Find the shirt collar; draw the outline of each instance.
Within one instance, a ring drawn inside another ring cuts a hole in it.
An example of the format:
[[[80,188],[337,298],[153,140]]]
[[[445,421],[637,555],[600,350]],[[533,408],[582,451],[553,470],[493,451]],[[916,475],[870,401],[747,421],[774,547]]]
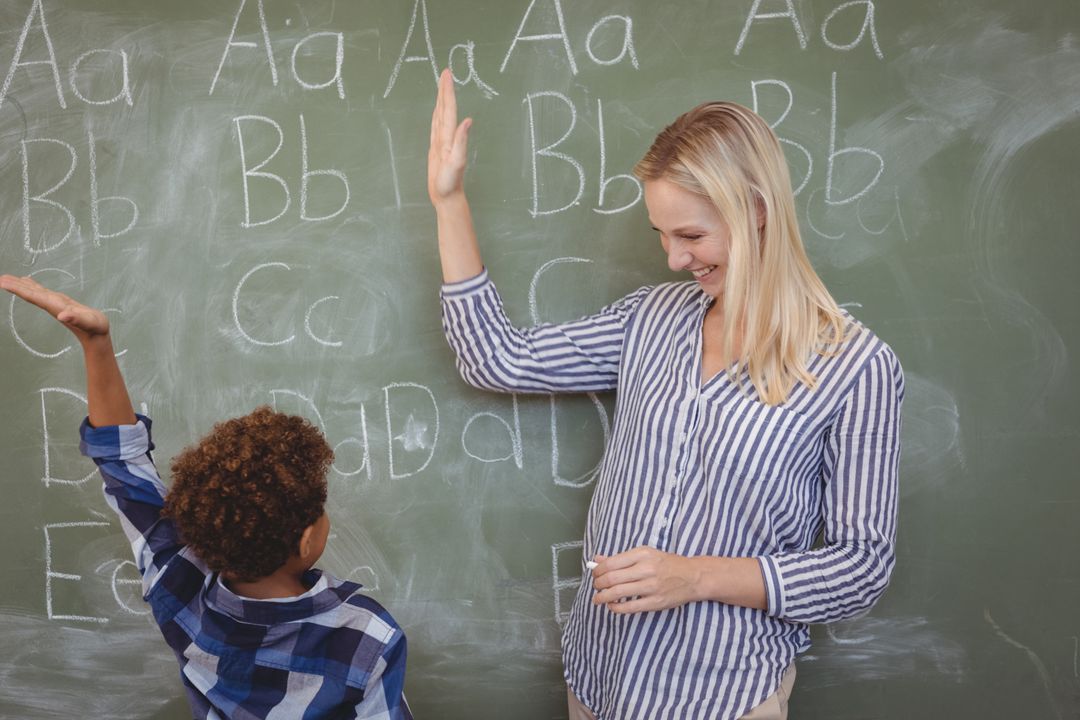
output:
[[[360,588],[359,584],[347,581],[340,581],[316,569],[309,569],[304,576],[305,584],[312,585],[306,593],[292,597],[261,600],[244,597],[231,591],[216,572],[207,579],[206,602],[209,607],[242,622],[267,626],[304,619],[329,611],[340,605]]]

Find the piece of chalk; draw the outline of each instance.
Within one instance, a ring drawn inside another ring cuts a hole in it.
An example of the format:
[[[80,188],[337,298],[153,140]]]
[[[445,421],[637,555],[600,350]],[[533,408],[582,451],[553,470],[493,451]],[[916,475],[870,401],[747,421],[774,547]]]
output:
[[[591,570],[597,567],[598,563],[590,560],[585,562],[585,565],[587,569]]]

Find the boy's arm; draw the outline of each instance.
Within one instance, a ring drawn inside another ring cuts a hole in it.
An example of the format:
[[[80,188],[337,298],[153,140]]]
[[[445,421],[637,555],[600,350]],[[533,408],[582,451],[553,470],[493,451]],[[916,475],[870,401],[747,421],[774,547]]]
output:
[[[412,720],[413,716],[403,693],[406,665],[406,640],[403,632],[398,628],[391,640],[386,644],[368,679],[364,700],[354,708],[356,720]]]
[[[83,452],[95,461],[104,479],[107,503],[118,513],[144,579],[144,590],[148,590],[159,569],[181,546],[172,523],[160,518],[164,489],[149,454],[153,446],[150,440],[148,419],[136,417],[112,348],[108,319],[102,312],[84,305],[61,293],[48,289],[30,278],[1,275],[0,287],[46,311],[69,329],[83,348],[87,378],[88,421],[81,430]]]
[[[96,427],[111,425],[131,425],[137,421],[112,348],[108,319],[101,311],[86,306],[61,293],[48,289],[30,278],[1,275],[0,287],[46,311],[69,329],[78,340],[83,348],[87,378],[87,394],[90,424]]]

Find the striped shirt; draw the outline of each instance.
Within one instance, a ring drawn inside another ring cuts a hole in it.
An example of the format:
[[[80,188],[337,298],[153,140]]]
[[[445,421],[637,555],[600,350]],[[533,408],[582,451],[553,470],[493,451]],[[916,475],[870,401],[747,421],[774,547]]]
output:
[[[774,692],[797,654],[809,648],[808,624],[841,620],[867,611],[885,589],[894,563],[902,370],[891,348],[851,318],[852,336],[831,356],[814,355],[808,368],[819,380],[815,391],[798,384],[782,406],[759,403],[748,381],[735,383],[723,372],[702,381],[701,327],[711,300],[695,282],[671,283],[636,291],[591,316],[576,321],[521,330],[511,326],[486,271],[476,278],[443,286],[443,325],[463,376],[473,386],[507,392],[573,392],[618,389],[613,429],[588,513],[583,557],[608,556],[643,545],[686,556],[756,557],[766,586],[767,611],[709,601],[691,603],[665,611],[618,615],[591,603],[592,584],[582,582],[562,637],[565,677],[571,689],[599,718],[736,719]]]
[[[80,428],[82,453],[94,459],[103,477],[106,501],[117,512],[143,579],[144,596],[164,637],[180,663],[182,680],[195,718],[295,719],[348,718],[408,720],[412,717],[402,695],[406,660],[406,642],[402,630],[382,606],[359,592],[359,584],[342,581],[318,570],[309,570],[304,580],[310,591],[287,599],[255,600],[233,594],[180,540],[172,521],[161,517],[165,489],[151,458],[150,420],[139,415],[136,425],[93,427],[85,420]]]

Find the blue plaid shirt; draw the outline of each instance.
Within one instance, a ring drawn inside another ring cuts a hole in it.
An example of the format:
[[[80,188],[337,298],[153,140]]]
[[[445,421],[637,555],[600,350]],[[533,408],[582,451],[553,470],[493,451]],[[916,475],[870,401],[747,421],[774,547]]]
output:
[[[93,427],[85,420],[81,427],[81,451],[96,462],[103,476],[107,503],[118,513],[143,579],[143,592],[164,637],[176,655],[195,718],[351,718],[407,720],[412,717],[402,694],[406,663],[406,641],[402,629],[379,603],[359,593],[359,584],[339,580],[314,568],[304,577],[311,590],[294,598],[255,601],[232,593],[179,538],[172,521],[161,517],[165,489],[151,458],[150,419],[139,415],[136,425]]]

